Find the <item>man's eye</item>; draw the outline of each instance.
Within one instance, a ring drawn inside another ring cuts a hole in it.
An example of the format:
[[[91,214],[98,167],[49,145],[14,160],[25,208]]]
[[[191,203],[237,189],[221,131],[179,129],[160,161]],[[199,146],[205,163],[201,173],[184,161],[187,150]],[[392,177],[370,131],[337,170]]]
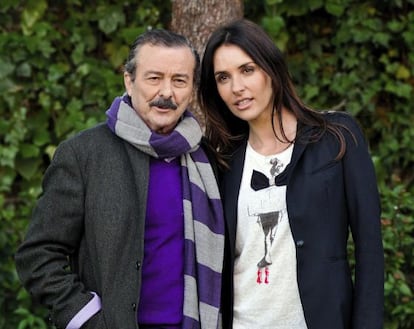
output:
[[[178,87],[182,87],[186,86],[187,82],[186,80],[181,79],[177,79],[175,80],[174,81],[174,85]]]

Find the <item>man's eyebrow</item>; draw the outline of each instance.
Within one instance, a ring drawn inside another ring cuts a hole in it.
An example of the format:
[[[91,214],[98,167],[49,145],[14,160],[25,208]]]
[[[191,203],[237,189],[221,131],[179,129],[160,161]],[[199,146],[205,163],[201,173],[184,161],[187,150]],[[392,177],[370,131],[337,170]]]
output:
[[[147,71],[144,72],[144,76],[155,75],[163,75],[163,73],[159,71],[151,70]]]
[[[144,71],[144,76],[148,76],[152,75],[163,76],[165,73],[158,71],[154,70],[150,70],[145,72]],[[173,74],[173,77],[179,77],[188,79],[191,77],[188,74],[184,73],[177,73]]]
[[[187,74],[183,73],[177,73],[172,76],[174,77],[178,77],[185,78],[189,79],[191,77]]]

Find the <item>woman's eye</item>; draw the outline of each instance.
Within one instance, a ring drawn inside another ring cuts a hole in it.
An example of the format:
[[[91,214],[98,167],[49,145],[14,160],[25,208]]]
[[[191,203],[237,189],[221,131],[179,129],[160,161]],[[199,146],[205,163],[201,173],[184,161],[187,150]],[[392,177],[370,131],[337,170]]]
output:
[[[223,74],[219,75],[216,77],[217,82],[222,83],[224,83],[228,78],[228,76]]]
[[[243,72],[246,73],[250,73],[254,72],[255,68],[254,70],[254,67],[250,66],[246,66],[245,68],[244,66]]]

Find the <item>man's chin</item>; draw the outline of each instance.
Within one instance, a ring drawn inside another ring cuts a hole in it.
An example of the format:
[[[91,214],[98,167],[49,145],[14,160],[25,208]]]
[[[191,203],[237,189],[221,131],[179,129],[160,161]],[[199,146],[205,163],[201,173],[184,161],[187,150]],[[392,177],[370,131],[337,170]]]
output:
[[[176,126],[178,122],[178,118],[177,120],[166,120],[163,122],[156,122],[153,126],[153,131],[159,134],[165,135],[171,133],[174,129]]]

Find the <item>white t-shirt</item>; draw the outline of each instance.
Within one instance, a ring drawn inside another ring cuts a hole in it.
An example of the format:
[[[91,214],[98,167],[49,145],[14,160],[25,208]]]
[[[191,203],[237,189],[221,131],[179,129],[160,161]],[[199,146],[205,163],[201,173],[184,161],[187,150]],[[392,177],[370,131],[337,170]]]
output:
[[[235,266],[234,271],[234,314],[233,329],[307,329],[305,321],[297,283],[296,260],[296,250],[290,227],[286,204],[286,186],[275,186],[274,177],[282,172],[291,160],[293,145],[277,155],[265,156],[258,153],[248,143],[246,151],[245,163],[239,195]],[[255,191],[251,186],[251,182],[253,170],[263,173],[269,180],[271,186]]]

